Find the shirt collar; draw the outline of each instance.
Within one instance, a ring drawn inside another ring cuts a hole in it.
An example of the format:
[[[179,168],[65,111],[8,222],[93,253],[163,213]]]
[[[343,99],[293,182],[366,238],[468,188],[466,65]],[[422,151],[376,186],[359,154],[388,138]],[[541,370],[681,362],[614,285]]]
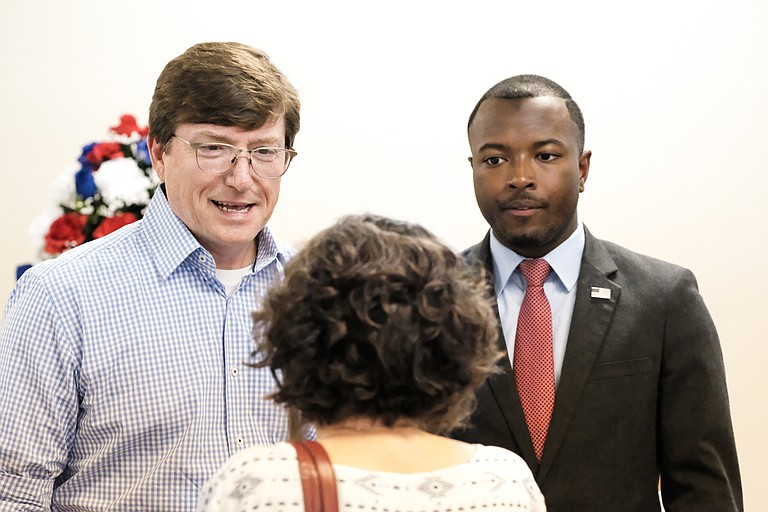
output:
[[[265,226],[258,236],[258,246],[257,257],[252,268],[252,273],[257,273],[262,269],[269,265],[273,260],[277,259],[281,265],[285,265],[286,261],[296,253],[294,249],[284,244],[275,238],[269,226]]]
[[[543,257],[548,263],[563,286],[569,291],[576,285],[580,269],[585,242],[584,226],[579,222],[575,231],[562,243]],[[496,237],[491,230],[490,245],[494,269],[494,283],[497,296],[503,289],[519,264],[525,257],[506,247]]]
[[[213,259],[206,249],[202,247],[186,226],[174,213],[171,209],[161,184],[156,190],[144,216],[142,220],[142,228],[158,269],[163,279],[167,279],[189,256],[197,251],[201,251]],[[269,228],[265,226],[258,238],[258,254],[250,273],[255,273],[269,265],[276,258],[284,265],[286,260],[293,255],[294,250],[276,240]]]

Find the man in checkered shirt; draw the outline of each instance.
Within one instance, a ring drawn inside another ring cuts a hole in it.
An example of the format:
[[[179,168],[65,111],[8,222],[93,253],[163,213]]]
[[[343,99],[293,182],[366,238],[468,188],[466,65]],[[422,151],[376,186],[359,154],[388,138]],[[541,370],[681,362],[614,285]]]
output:
[[[160,184],[143,219],[31,268],[22,276],[8,301],[0,333],[0,510],[194,510],[199,487],[235,451],[254,444],[271,444],[287,438],[286,413],[263,397],[275,385],[267,370],[247,366],[253,343],[250,315],[271,283],[282,278],[284,264],[293,252],[274,237],[267,224],[278,199],[281,178],[295,153],[292,148],[299,125],[299,99],[295,89],[262,51],[237,43],[204,43],[193,46],[166,66],[158,79],[149,114],[149,149]]]

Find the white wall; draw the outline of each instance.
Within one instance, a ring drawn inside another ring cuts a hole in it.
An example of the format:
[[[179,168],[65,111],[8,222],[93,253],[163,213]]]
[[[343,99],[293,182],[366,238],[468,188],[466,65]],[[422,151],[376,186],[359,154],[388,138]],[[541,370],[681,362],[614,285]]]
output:
[[[121,113],[135,113],[144,122],[155,79],[166,62],[194,43],[206,40],[236,40],[265,49],[300,90],[303,99],[302,128],[295,145],[300,154],[284,179],[282,196],[271,224],[286,240],[297,244],[344,213],[370,211],[422,222],[459,250],[479,240],[487,228],[474,203],[465,133],[466,118],[480,95],[498,80],[517,73],[540,73],[562,83],[581,105],[587,124],[587,146],[593,150],[591,174],[580,204],[581,217],[596,235],[693,269],[722,336],[748,511],[768,509],[768,490],[764,484],[768,447],[759,431],[768,423],[767,335],[760,328],[765,308],[768,193],[768,65],[768,8],[763,0],[635,2],[631,8],[619,2],[554,0],[547,2],[484,1],[462,2],[390,1],[378,3],[325,1],[198,1],[0,0],[0,153],[2,157],[0,219],[5,247],[0,256],[0,295],[4,304],[13,284],[15,266],[34,255],[25,233],[33,218],[50,205],[49,186],[54,175],[75,161],[82,145],[103,136]]]

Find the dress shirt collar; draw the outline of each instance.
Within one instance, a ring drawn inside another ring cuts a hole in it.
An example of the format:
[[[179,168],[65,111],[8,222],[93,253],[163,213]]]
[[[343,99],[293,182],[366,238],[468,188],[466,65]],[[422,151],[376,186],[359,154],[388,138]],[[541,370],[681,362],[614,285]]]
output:
[[[208,251],[202,247],[183,222],[172,211],[166,197],[162,183],[156,190],[144,216],[142,220],[142,228],[159,271],[163,278],[167,279],[189,256],[197,251],[205,254],[213,261],[212,257]],[[267,266],[276,258],[284,265],[287,258],[292,255],[293,250],[276,240],[267,225],[258,236],[258,250],[256,260],[252,266],[250,274],[256,273]]]
[[[543,257],[548,263],[563,286],[569,291],[574,287],[578,279],[585,242],[585,237],[583,225],[580,221],[575,231],[562,243]],[[494,269],[494,284],[497,297],[502,291],[520,262],[525,258],[502,244],[491,230],[490,245]]]

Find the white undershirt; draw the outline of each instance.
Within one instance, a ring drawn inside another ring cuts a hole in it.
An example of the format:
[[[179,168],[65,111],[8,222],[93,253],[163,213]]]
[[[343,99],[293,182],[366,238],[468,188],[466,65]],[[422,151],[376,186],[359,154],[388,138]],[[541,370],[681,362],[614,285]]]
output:
[[[242,278],[251,272],[253,266],[252,264],[240,269],[228,270],[216,268],[216,275],[219,281],[224,285],[226,294],[229,298],[237,288]]]

